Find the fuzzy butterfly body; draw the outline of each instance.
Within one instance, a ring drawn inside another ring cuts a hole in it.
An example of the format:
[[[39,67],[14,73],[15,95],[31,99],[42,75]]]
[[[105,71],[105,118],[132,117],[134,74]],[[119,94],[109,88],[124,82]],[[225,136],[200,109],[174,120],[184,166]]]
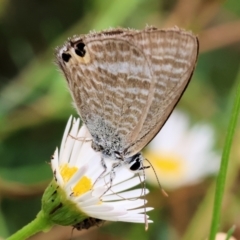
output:
[[[61,47],[56,50],[57,62],[65,76],[77,110],[93,139],[92,144],[93,149],[102,153],[102,157],[118,160],[118,165],[125,163],[130,164],[130,170],[140,170],[144,168],[142,164],[143,158],[140,152],[153,138],[160,130],[164,124],[182,95],[190,80],[196,64],[199,46],[197,37],[190,33],[177,28],[162,30],[152,27],[142,30],[120,29],[112,29],[96,33],[92,33],[71,38]]]

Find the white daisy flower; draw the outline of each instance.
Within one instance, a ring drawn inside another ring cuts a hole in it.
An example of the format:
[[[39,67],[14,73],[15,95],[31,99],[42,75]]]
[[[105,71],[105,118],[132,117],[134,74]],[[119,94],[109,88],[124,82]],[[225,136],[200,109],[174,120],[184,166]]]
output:
[[[210,174],[216,174],[219,168],[220,162],[220,156],[213,151],[214,141],[214,133],[212,128],[205,124],[200,124],[190,127],[189,119],[187,117],[184,113],[175,110],[160,132],[148,146],[144,155],[152,164],[163,187],[168,189],[172,189],[187,185],[195,184],[201,180],[206,176]],[[148,181],[153,184],[157,184],[157,181],[153,171],[146,171]]]
[[[146,200],[139,198],[147,194],[149,190],[138,189],[128,190],[142,182],[144,177],[134,176],[134,173],[123,166],[116,170],[116,175],[109,190],[109,172],[114,161],[105,159],[108,169],[104,177],[98,178],[103,171],[103,167],[101,163],[101,154],[93,150],[91,146],[91,136],[86,127],[82,126],[79,130],[80,123],[79,119],[73,121],[73,126],[71,117],[66,127],[61,145],[60,151],[56,150],[52,158],[51,163],[55,178],[49,187],[49,189],[43,198],[43,211],[45,208],[45,214],[51,215],[54,211],[54,217],[51,217],[54,222],[61,225],[72,225],[79,229],[87,228],[98,223],[98,220],[120,221],[124,222],[147,223],[153,222],[147,218],[146,212],[154,208],[145,207]],[[64,204],[68,206],[67,210],[64,214],[60,214]],[[54,202],[54,206],[50,206],[50,202]],[[60,197],[55,197],[56,191]]]

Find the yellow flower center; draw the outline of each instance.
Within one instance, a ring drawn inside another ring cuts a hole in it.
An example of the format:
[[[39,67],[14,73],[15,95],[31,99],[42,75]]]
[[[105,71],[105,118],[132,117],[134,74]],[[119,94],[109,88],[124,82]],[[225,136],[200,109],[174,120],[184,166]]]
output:
[[[90,190],[91,190],[92,186],[92,182],[91,179],[85,176],[83,176],[74,186],[72,190],[74,196],[79,196],[85,193]],[[73,176],[77,171],[79,169],[76,167],[69,167],[69,165],[67,164],[65,164],[60,167],[60,172],[62,177],[64,181],[64,183],[67,183]]]
[[[74,196],[79,196],[85,193],[90,190],[91,190],[92,186],[92,181],[87,177],[85,176],[81,178],[74,187],[73,190]]]
[[[65,164],[61,166],[60,169],[60,173],[64,181],[64,183],[67,183],[76,172],[77,172],[78,168],[76,167],[69,167],[68,164]]]
[[[150,152],[150,151],[145,154],[145,155],[151,162],[157,172],[159,172],[159,174],[166,175],[173,175],[171,176],[182,175],[183,173],[185,168],[184,164],[184,160],[180,157],[171,153],[170,153]]]

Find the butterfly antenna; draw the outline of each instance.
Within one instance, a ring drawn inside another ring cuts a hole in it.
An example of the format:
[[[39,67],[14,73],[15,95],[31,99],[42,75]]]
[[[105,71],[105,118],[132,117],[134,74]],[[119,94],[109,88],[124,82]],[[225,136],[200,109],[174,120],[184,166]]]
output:
[[[135,198],[138,199],[143,196],[144,196],[144,183],[142,181],[140,174],[138,174],[139,180],[141,184],[142,188],[141,194],[140,194],[139,198]]]
[[[148,229],[148,222],[146,210],[146,203],[147,205],[146,196],[146,177],[145,170],[144,166],[142,166],[144,181],[143,180],[143,185],[144,201],[144,215],[145,227],[145,231],[149,230]]]
[[[162,185],[161,185],[155,170],[153,166],[149,160],[145,158],[145,159],[150,165],[154,173],[157,180],[159,186],[163,195],[166,197],[168,197],[168,195],[166,191],[162,188]]]

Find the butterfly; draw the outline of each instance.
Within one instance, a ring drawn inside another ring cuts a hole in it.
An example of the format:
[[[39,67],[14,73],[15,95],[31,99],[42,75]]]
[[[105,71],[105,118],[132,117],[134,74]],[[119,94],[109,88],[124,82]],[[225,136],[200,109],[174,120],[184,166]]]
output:
[[[154,27],[147,27],[142,30],[136,30],[119,28],[98,32],[91,32],[85,35],[76,36],[68,40],[63,46],[56,49],[56,61],[65,76],[78,113],[87,127],[92,137],[92,148],[102,154],[102,165],[105,171],[107,167],[103,159],[108,158],[116,161],[112,169],[128,163],[130,171],[140,171],[144,169],[143,162],[144,158],[141,151],[154,137],[161,129],[181,97],[193,74],[198,56],[199,46],[198,38],[189,32],[176,28],[160,30]]]

